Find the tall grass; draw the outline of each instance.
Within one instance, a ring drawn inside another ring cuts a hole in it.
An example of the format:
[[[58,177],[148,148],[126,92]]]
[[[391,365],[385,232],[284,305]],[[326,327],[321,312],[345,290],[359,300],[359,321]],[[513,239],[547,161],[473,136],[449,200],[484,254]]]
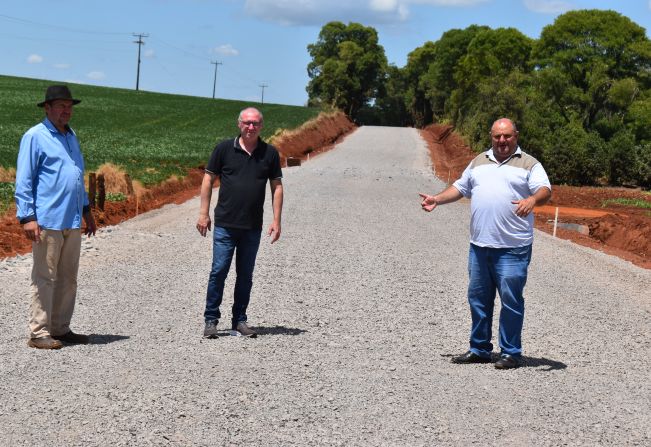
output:
[[[70,124],[78,135],[88,171],[92,171],[107,161],[122,167],[131,177],[147,186],[159,183],[172,175],[183,176],[187,167],[196,167],[206,163],[217,141],[237,135],[236,121],[239,111],[248,106],[254,106],[260,109],[266,119],[262,137],[267,138],[282,129],[292,129],[317,115],[319,110],[304,107],[222,100],[73,84],[68,84],[74,97],[83,100],[75,109]],[[43,100],[46,87],[58,82],[0,76],[0,107],[3,111],[3,118],[0,122],[0,167],[9,168],[15,167],[20,140],[25,131],[43,119],[44,111],[35,104]]]

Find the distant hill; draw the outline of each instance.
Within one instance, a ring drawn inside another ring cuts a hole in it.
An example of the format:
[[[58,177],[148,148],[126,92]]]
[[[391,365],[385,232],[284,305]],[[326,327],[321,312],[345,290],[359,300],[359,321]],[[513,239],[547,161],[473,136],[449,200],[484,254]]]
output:
[[[236,121],[240,110],[248,106],[258,107],[266,118],[262,137],[267,138],[282,129],[292,129],[317,116],[320,110],[303,107],[195,97],[75,84],[68,84],[74,97],[83,101],[75,107],[71,125],[79,137],[88,170],[93,170],[107,161],[120,166],[134,178],[146,185],[156,184],[172,175],[183,176],[186,167],[195,167],[205,164],[216,142],[222,139],[237,135]],[[3,112],[3,118],[0,122],[0,168],[14,169],[20,140],[25,131],[43,119],[44,111],[35,105],[43,100],[47,86],[61,82],[0,76],[0,108]]]

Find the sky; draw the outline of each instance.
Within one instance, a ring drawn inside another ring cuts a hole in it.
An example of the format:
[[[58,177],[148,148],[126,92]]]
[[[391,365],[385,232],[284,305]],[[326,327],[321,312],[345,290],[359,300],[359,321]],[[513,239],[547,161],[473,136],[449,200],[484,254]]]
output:
[[[474,24],[493,28],[514,27],[530,37],[538,38],[543,28],[553,23],[558,14],[577,9],[609,9],[619,12],[646,29],[647,36],[651,37],[651,0],[202,0],[0,0],[0,74],[65,82],[132,89],[136,88],[139,47],[141,52],[139,90],[197,96],[218,98],[304,106],[308,98],[305,88],[309,81],[307,66],[311,59],[306,46],[316,42],[322,26],[331,21],[356,22],[376,29],[389,62],[399,67],[406,65],[408,54],[428,41],[437,41],[447,29],[462,29]]]

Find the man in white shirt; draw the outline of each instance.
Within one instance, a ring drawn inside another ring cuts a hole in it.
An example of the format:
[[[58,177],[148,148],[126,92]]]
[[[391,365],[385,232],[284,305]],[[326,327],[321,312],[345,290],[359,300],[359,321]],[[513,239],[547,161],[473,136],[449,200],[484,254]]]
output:
[[[547,202],[551,196],[551,185],[544,169],[538,160],[522,151],[517,143],[518,133],[515,125],[510,119],[500,118],[491,127],[492,148],[474,158],[454,185],[435,195],[420,194],[422,198],[421,208],[429,213],[439,205],[450,203],[466,197],[471,199],[470,245],[468,266],[469,274],[468,298],[472,320],[470,339],[470,349],[464,354],[453,357],[452,363],[490,363],[492,349],[491,334],[495,292],[499,293],[502,304],[499,329],[500,359],[494,364],[497,369],[517,368],[520,364],[522,352],[521,335],[524,317],[524,302],[523,293],[532,252],[533,234],[533,207]]]

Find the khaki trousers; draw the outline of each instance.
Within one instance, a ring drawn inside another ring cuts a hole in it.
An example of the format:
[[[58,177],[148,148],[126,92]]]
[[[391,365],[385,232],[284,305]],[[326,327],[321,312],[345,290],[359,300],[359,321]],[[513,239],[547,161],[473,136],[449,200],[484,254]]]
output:
[[[57,336],[66,334],[70,329],[70,324],[75,304],[81,243],[81,229],[57,230],[41,229],[41,243],[32,243],[33,263],[31,282],[32,300],[30,308],[30,338],[39,338],[51,335]]]

